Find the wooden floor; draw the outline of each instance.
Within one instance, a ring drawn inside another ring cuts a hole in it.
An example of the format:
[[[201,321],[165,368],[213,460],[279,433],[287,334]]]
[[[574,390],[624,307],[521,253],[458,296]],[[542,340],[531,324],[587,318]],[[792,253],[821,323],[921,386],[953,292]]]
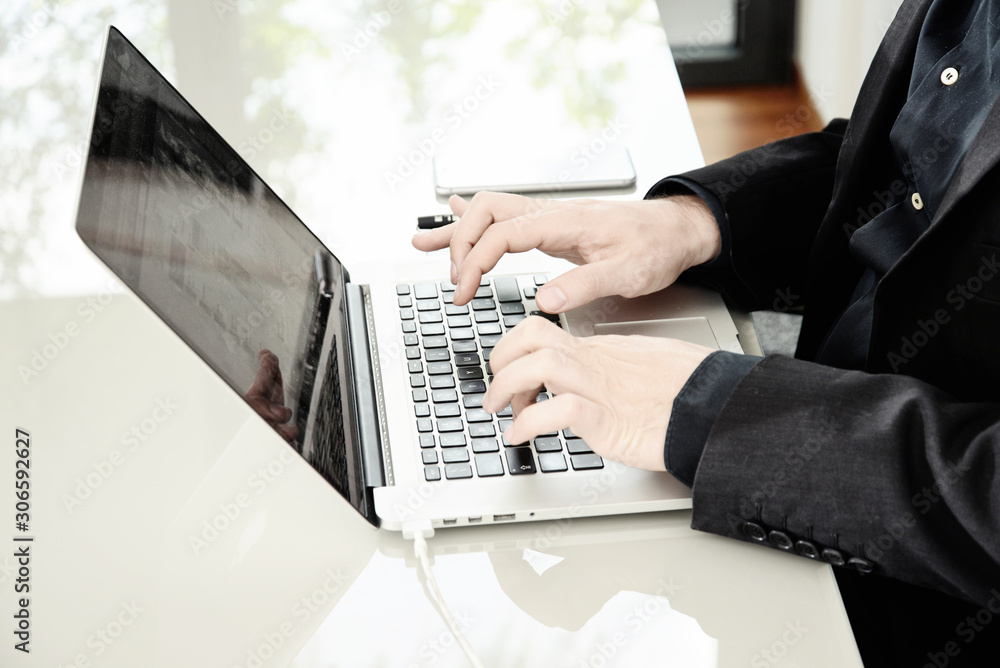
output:
[[[702,147],[706,163],[710,163],[742,151],[774,140],[821,129],[824,125],[811,103],[801,82],[785,86],[751,86],[727,88],[698,88],[685,91],[696,132]]]

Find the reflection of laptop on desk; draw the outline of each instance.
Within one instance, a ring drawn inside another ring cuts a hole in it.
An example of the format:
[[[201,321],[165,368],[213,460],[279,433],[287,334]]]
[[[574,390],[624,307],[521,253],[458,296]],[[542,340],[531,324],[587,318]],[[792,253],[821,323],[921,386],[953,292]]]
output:
[[[312,466],[370,521],[398,531],[407,520],[430,520],[434,527],[673,509],[690,506],[690,490],[665,474],[649,473],[606,462],[569,431],[537,438],[530,444],[506,444],[501,436],[507,415],[490,416],[477,405],[490,378],[488,356],[499,337],[535,309],[534,290],[545,278],[528,276],[485,277],[476,300],[465,308],[451,304],[449,283],[425,281],[373,286],[352,283],[345,268],[232,149],[115,28],[109,29],[76,225],[85,243],[231,387],[245,397]],[[577,335],[627,331],[676,336],[741,352],[734,322],[717,294],[679,287],[639,300],[605,300],[561,317],[561,325]],[[288,406],[270,413],[271,403]]]

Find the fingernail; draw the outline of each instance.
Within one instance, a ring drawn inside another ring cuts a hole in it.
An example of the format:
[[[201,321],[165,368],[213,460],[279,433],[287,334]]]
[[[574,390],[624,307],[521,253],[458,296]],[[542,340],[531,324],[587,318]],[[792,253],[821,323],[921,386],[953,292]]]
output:
[[[452,283],[456,285],[457,289],[458,273],[456,262],[452,262],[450,269],[450,279]]]
[[[566,296],[560,288],[555,286],[541,288],[537,293],[535,298],[538,305],[547,312],[552,313],[558,312],[566,305],[567,301]]]

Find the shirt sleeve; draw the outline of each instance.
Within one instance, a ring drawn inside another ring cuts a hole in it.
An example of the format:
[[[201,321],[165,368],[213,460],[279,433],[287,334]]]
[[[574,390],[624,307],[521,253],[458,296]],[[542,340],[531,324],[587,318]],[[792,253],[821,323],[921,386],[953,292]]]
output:
[[[686,485],[692,486],[704,448],[710,432],[731,393],[737,385],[762,358],[725,351],[716,351],[705,358],[692,374],[673,402],[664,448],[664,460],[667,471]]]

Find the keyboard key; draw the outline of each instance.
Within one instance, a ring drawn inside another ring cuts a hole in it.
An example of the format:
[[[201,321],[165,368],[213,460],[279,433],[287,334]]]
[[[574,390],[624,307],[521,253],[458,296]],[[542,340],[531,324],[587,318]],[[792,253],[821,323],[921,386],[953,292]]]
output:
[[[508,330],[514,327],[526,318],[524,315],[509,315],[503,317],[504,324]]]
[[[477,331],[480,336],[487,335],[501,334],[501,328],[499,323],[484,323],[477,326]]]
[[[462,340],[458,341],[453,341],[452,348],[455,353],[473,353],[478,351],[476,342],[473,340]]]
[[[574,470],[582,470],[599,469],[603,468],[603,460],[599,455],[593,454],[580,454],[576,455],[571,455],[570,459]]]
[[[408,308],[412,307],[412,301],[411,297],[407,296],[399,296],[397,299],[397,303],[399,308]]]
[[[504,315],[524,314],[525,310],[523,304],[519,301],[515,302],[503,303],[500,306],[500,313]]]
[[[535,402],[536,400],[536,403],[547,400],[550,398],[548,394],[544,392],[540,392],[536,397]]]
[[[489,335],[487,336],[482,336],[480,339],[480,343],[484,349],[487,348],[494,348],[499,341],[501,337],[500,335]]]
[[[453,389],[445,389],[441,390],[433,390],[431,393],[431,398],[434,403],[454,403],[458,401],[458,397],[457,392]]]
[[[455,363],[457,367],[470,366],[478,366],[480,363],[480,358],[478,354],[474,353],[461,353],[455,355]]]
[[[507,449],[505,453],[509,470],[512,475],[532,474],[536,472],[532,454],[530,448],[524,447]]]
[[[418,299],[435,299],[438,295],[437,286],[433,283],[426,282],[424,283],[418,283],[414,285],[414,296]]]
[[[437,375],[452,374],[452,363],[445,361],[441,362],[427,363],[427,371],[428,375]]]
[[[437,348],[435,349],[426,350],[424,356],[425,361],[429,362],[448,361],[450,358],[450,351],[446,348]]]
[[[494,287],[496,291],[497,300],[501,302],[520,302],[520,293],[516,279],[512,277],[504,277],[494,279]]]
[[[523,291],[525,298],[530,299],[534,299],[537,292],[537,288],[533,287],[526,287]]]
[[[439,404],[435,405],[434,410],[435,417],[440,418],[444,418],[459,417],[461,414],[461,409],[457,403],[452,403],[450,404]],[[422,406],[429,411],[429,405],[425,404]]]
[[[412,398],[414,403],[425,402],[428,400],[428,395],[426,389],[413,389],[411,392]]]
[[[445,477],[448,479],[456,479],[471,478],[473,475],[471,464],[447,464],[445,467]]]
[[[423,311],[419,313],[418,318],[419,322],[424,324],[435,323],[439,323],[443,322],[443,317],[440,311]]]
[[[472,441],[472,448],[474,453],[499,452],[499,447],[495,438],[474,438]]]
[[[496,311],[490,310],[488,311],[479,311],[475,312],[475,321],[478,323],[499,322],[499,317]]]
[[[579,438],[568,428],[567,428],[562,431],[564,438],[568,439]]]
[[[400,284],[396,286],[396,291],[397,295],[410,295],[410,289],[409,285],[405,284]]]
[[[496,413],[496,417],[501,418],[508,418],[512,417],[512,409],[509,403],[507,406],[500,411]]]
[[[459,328],[451,329],[449,333],[450,338],[454,341],[470,340],[474,339],[474,335],[473,330],[471,328]]]
[[[469,423],[492,422],[493,416],[480,408],[474,408],[468,410],[466,414],[466,418]]]
[[[487,361],[485,364],[485,370],[491,381],[494,374],[493,373],[490,363]]]
[[[404,334],[404,345],[409,346],[414,346],[418,345],[419,341],[418,336],[414,333],[409,334]],[[426,341],[425,346],[426,348]]]
[[[411,321],[405,321],[401,323],[401,329],[404,334],[415,333],[416,331],[416,324]]]
[[[425,386],[425,377],[421,374],[410,374],[410,384],[411,388],[421,388]]]
[[[500,419],[498,425],[501,432],[505,432],[508,427],[512,424],[513,420],[511,419]]]
[[[443,451],[442,456],[442,461],[446,464],[466,462],[470,461],[469,451],[465,448],[454,448]]]
[[[566,439],[567,450],[571,455],[580,454],[589,454],[593,452],[588,445],[581,439],[578,438]]]
[[[542,472],[558,472],[568,470],[567,464],[563,455],[559,453],[538,454],[538,463],[539,467]]]
[[[435,436],[431,433],[420,433],[419,438],[420,448],[431,448],[435,447]]]
[[[437,431],[441,434],[445,434],[449,432],[461,432],[464,428],[464,424],[461,418],[447,418],[445,419],[441,419],[437,421]],[[430,431],[429,430],[420,430],[423,431]]]
[[[443,448],[460,447],[464,447],[466,444],[465,434],[461,433],[448,433],[440,435],[441,447]]]
[[[448,305],[453,304],[454,292],[443,292],[441,297],[443,304]]]
[[[484,348],[483,351],[483,359],[488,362],[490,358],[493,348]]]
[[[496,436],[496,431],[492,423],[478,423],[469,425],[469,434],[471,438],[479,438],[492,437]]]
[[[533,279],[536,286],[541,286],[548,282],[548,276],[539,274],[534,276]]]
[[[484,377],[482,369],[478,366],[470,367],[459,367],[457,370],[457,374],[459,381],[474,380],[481,379]]]
[[[464,315],[462,316],[449,316],[447,322],[449,328],[471,327],[472,321],[470,317]]]
[[[440,310],[440,302],[436,299],[429,299],[425,300],[419,299],[416,302],[417,311],[436,311]]]
[[[491,298],[487,298],[483,299],[474,299],[469,303],[474,311],[491,310],[496,310],[496,302]]]
[[[481,380],[476,380],[474,381],[465,381],[460,383],[460,389],[463,394],[484,393],[486,390],[485,382]]]
[[[431,336],[423,339],[423,347],[426,349],[447,348],[447,339],[443,336]],[[406,344],[410,346],[414,344]]]
[[[476,469],[479,477],[485,477],[500,476],[504,474],[503,464],[499,454],[477,454],[475,458]]]
[[[552,314],[538,310],[530,311],[529,315],[534,316],[539,316],[544,318],[556,324],[561,326],[558,314]]]
[[[562,449],[562,444],[558,437],[538,437],[533,440],[536,452],[541,453],[549,453],[560,452]]]
[[[432,376],[430,379],[430,386],[432,390],[455,388],[455,380],[453,376],[447,375],[443,375],[441,376]]]
[[[418,432],[422,433],[426,433],[431,432],[433,428],[431,420],[426,418],[416,420]]]
[[[426,337],[443,335],[445,332],[444,324],[439,323],[433,324],[425,324],[420,326],[420,331],[421,335]]]
[[[424,469],[425,481],[437,481],[441,479],[440,467],[436,466],[425,466]]]
[[[430,416],[430,405],[424,403],[414,405],[415,416],[419,418],[424,418]]]
[[[412,347],[406,347],[405,351],[405,355],[407,359],[419,359],[420,355],[420,349],[414,346]]]
[[[478,299],[483,298],[489,298],[493,297],[493,292],[491,288],[487,285],[481,285],[477,290],[474,297]]]
[[[439,286],[442,292],[453,292],[456,286],[448,280],[443,280],[439,282]]]
[[[466,315],[469,313],[469,309],[467,305],[460,306],[456,306],[452,304],[446,305],[445,311],[446,315],[451,316],[462,315]]]
[[[470,394],[463,397],[463,404],[466,409],[482,408],[483,394]]]
[[[423,450],[421,454],[423,464],[428,465],[438,464],[438,456],[436,451],[432,450]]]
[[[423,369],[422,363],[418,360],[413,360],[408,362],[408,369],[409,373],[413,374],[417,374],[422,373]]]

